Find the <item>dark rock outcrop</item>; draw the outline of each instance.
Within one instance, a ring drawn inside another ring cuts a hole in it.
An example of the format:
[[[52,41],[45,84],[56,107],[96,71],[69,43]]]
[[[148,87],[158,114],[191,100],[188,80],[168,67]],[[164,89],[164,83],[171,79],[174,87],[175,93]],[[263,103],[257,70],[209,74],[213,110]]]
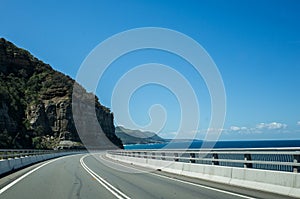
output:
[[[60,142],[66,140],[80,143],[81,141],[75,126],[72,111],[72,94],[73,84],[77,85],[81,89],[83,94],[88,96],[94,100],[93,107],[89,107],[96,111],[98,125],[99,123],[103,132],[91,132],[95,135],[102,135],[118,147],[123,148],[121,140],[115,136],[115,128],[113,122],[113,115],[109,109],[100,104],[97,97],[87,92],[71,78],[59,72],[52,69],[49,65],[44,63],[31,55],[28,51],[18,48],[10,42],[0,38],[0,148],[53,148],[58,147]],[[94,139],[98,141],[97,145],[101,146],[101,140]]]

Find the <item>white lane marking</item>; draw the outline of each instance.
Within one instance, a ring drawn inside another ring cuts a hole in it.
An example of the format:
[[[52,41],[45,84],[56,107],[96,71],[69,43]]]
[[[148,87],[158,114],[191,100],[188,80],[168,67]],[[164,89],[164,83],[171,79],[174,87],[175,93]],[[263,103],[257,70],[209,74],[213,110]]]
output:
[[[85,164],[83,160],[88,156],[89,156],[89,154],[82,157],[81,156],[80,162],[83,168],[93,177],[104,187],[109,191],[116,197],[119,199],[130,199],[130,197],[129,197],[113,186],[98,175]]]
[[[0,195],[7,190],[23,179],[34,172],[43,167],[55,161],[65,158],[69,157],[71,156],[62,156],[64,157],[57,158],[49,161],[43,164],[28,172],[23,175],[7,185],[0,190]],[[75,155],[70,155],[73,156]],[[76,155],[78,155],[77,153]]]
[[[231,192],[220,189],[215,188],[203,185],[197,184],[190,182],[182,180],[169,177],[153,173],[149,172],[147,172],[148,174],[164,178],[175,181],[191,185],[207,189],[223,193],[239,197],[247,199],[258,199],[256,198],[247,196]],[[122,164],[117,164],[117,163],[104,159],[100,154],[100,158],[105,161],[110,162],[112,163],[120,166],[120,165],[127,168],[139,171],[140,172],[146,172],[144,171],[139,169],[126,166]]]

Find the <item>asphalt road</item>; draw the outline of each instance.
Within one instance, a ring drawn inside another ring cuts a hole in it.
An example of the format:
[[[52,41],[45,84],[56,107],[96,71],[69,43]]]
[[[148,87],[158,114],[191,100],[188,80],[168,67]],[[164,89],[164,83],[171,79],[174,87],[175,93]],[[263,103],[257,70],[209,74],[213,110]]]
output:
[[[132,198],[141,199],[164,198],[174,198],[187,199],[191,198],[208,199],[229,199],[242,198],[246,199],[255,198],[287,198],[282,196],[251,190],[203,181],[196,179],[188,178],[156,171],[148,171],[142,168],[134,168],[130,165],[124,165],[107,159],[100,154],[80,154],[78,155],[68,156],[44,162],[25,169],[0,179],[0,199],[33,199],[37,198],[42,199],[60,199],[71,198],[69,199],[102,198],[106,199],[113,198]]]

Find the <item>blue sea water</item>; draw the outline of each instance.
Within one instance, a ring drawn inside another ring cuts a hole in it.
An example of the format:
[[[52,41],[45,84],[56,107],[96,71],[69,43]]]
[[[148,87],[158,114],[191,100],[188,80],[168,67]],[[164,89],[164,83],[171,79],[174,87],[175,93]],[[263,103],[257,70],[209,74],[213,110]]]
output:
[[[300,147],[300,140],[257,140],[255,141],[217,141],[213,147],[214,148],[267,148],[272,148],[293,147]],[[200,149],[204,141],[200,141],[196,140],[198,141],[188,142],[175,142],[171,143],[155,144],[142,144],[126,145],[124,146],[126,150],[151,149],[160,149],[164,148],[169,149],[186,149],[187,147],[190,149]]]

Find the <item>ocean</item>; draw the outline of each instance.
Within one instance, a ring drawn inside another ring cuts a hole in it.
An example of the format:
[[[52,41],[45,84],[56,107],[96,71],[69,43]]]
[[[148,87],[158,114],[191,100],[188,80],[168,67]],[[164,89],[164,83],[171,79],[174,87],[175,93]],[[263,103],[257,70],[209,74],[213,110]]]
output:
[[[300,140],[256,140],[254,141],[217,141],[213,148],[217,149],[224,148],[272,148],[293,147],[300,147]],[[163,149],[161,148],[170,149],[187,149],[185,148],[194,149],[200,149],[202,145],[203,141],[200,141],[196,140],[198,141],[188,142],[184,142],[162,143],[140,144],[126,145],[123,147],[127,150],[132,150],[153,149]]]

